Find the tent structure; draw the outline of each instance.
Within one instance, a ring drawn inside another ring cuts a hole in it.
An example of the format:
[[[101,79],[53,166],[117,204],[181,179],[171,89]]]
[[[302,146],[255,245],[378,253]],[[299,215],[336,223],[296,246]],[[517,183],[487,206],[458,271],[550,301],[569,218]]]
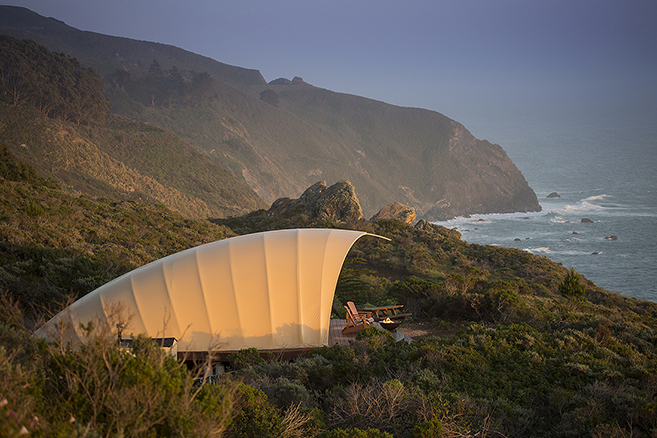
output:
[[[86,335],[82,326],[90,321],[122,328],[122,337],[141,334],[154,338],[177,338],[178,355],[199,352],[232,352],[251,347],[267,350],[303,349],[327,344],[332,303],[339,274],[346,255],[357,239],[370,233],[335,229],[292,229],[250,234],[209,243],[168,256],[134,270],[102,286],[78,300],[39,329],[35,335],[42,337],[62,336],[63,340],[76,344]],[[123,312],[115,313],[116,307],[121,307]]]

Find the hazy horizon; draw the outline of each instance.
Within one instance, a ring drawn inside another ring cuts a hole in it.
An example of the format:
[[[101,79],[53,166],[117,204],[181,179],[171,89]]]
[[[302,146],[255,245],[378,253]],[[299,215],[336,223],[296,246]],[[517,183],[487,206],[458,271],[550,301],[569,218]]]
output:
[[[483,1],[479,0],[402,2],[376,0],[319,2],[306,0],[233,2],[166,2],[151,0],[99,2],[84,0],[12,0],[3,4],[27,7],[40,15],[56,18],[77,29],[174,45],[228,64],[259,70],[267,81],[298,76],[314,86],[384,101],[391,104],[435,110],[472,128],[485,119],[503,122],[506,118],[561,111],[567,114],[591,111],[657,113],[657,25],[657,3],[649,1],[602,0],[527,2],[519,0]],[[489,137],[488,133],[475,130],[476,137]]]

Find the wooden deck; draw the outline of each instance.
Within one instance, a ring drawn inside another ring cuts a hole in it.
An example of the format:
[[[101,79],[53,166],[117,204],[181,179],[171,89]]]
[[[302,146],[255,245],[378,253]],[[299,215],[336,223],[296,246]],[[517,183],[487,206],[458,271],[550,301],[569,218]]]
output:
[[[336,344],[343,346],[348,346],[350,341],[355,340],[357,332],[344,335],[342,334],[342,330],[346,324],[346,320],[342,319],[331,319],[330,323],[328,341],[328,346],[330,347]]]

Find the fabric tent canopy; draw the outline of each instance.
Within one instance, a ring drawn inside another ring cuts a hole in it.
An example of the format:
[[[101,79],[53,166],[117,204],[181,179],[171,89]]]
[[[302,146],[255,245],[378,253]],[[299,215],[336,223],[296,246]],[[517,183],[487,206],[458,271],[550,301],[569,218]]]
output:
[[[174,337],[178,340],[178,352],[233,351],[253,347],[264,350],[309,348],[327,344],[331,308],[338,277],[346,255],[356,240],[369,233],[348,230],[328,229],[295,229],[258,233],[221,240],[189,249],[163,258],[134,270],[104,285],[78,300],[39,329],[36,334],[41,337],[63,336],[63,340],[76,344],[85,335],[81,325],[93,321],[115,327],[117,323],[124,323],[123,336],[143,334],[151,338]],[[121,315],[113,313],[119,302],[123,308]]]

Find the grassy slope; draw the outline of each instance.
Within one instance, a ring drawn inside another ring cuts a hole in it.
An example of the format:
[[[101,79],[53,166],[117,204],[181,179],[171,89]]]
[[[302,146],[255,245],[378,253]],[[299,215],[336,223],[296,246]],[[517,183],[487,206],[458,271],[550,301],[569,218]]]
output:
[[[139,266],[178,251],[233,235],[227,228],[213,225],[206,221],[188,219],[160,205],[152,205],[130,201],[119,201],[82,194],[77,195],[41,184],[21,181],[8,181],[0,177],[0,290],[7,291],[19,299],[25,308],[44,306],[53,309],[71,297],[80,297],[119,275]]]
[[[361,238],[350,252],[339,281],[334,307],[337,311],[347,299],[359,305],[403,302],[416,319],[442,328],[449,336],[425,339],[409,344],[394,344],[382,334],[366,333],[349,348],[332,347],[312,350],[307,358],[293,363],[268,362],[249,366],[248,354],[239,360],[238,376],[269,395],[253,406],[239,405],[237,423],[252,431],[277,425],[290,404],[313,410],[316,428],[377,428],[401,437],[413,437],[414,426],[442,427],[444,436],[500,435],[517,437],[536,436],[650,436],[655,427],[657,377],[657,304],[623,297],[603,290],[581,278],[586,290],[581,297],[562,296],[558,290],[568,271],[563,266],[519,250],[466,244],[457,232],[438,227],[432,231],[421,231],[396,221],[359,222],[349,226],[392,238],[392,242]],[[220,224],[185,219],[161,206],[68,194],[23,168],[0,180],[0,288],[19,300],[19,306],[32,318],[38,317],[40,304],[54,309],[68,295],[78,296],[139,265],[188,247],[232,235],[226,225],[242,233],[278,228],[344,225],[307,220],[277,220],[260,211],[241,217],[215,221]],[[27,342],[25,352],[7,359],[10,368],[33,363],[31,345],[4,324],[22,325],[11,305],[0,312],[0,344],[16,352],[16,342]],[[7,374],[5,382],[14,386],[9,406],[19,402],[12,395],[40,400],[38,370],[34,368],[33,394],[20,393],[25,374]],[[47,421],[55,421],[35,403],[32,412]],[[80,421],[87,421],[84,412],[73,412]]]
[[[0,140],[21,159],[32,164],[45,176],[54,178],[77,190],[97,195],[161,203],[190,217],[225,217],[265,207],[264,203],[254,192],[172,133],[143,123],[115,116],[110,117],[106,126],[78,126],[46,118],[32,109],[11,107],[1,103],[0,110],[3,122],[0,126]]]

